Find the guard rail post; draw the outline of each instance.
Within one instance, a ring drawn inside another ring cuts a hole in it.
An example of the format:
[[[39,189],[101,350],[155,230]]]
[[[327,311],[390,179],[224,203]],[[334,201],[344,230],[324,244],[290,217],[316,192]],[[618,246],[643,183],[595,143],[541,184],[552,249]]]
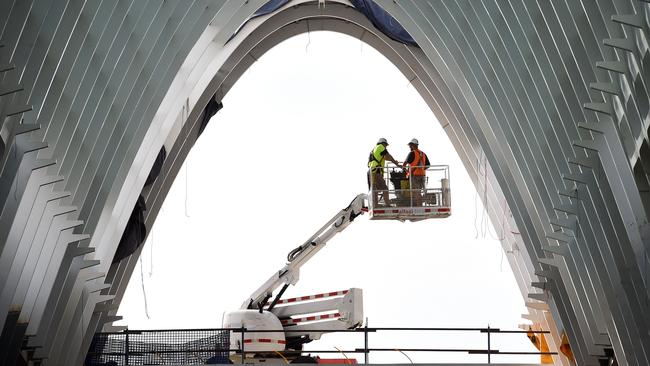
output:
[[[492,363],[491,362],[491,333],[489,324],[488,323],[487,332],[487,347],[488,355],[487,353],[488,360],[488,364]]]
[[[366,323],[364,330],[364,363],[367,364],[368,364],[369,359],[368,342],[368,327]]]
[[[241,331],[241,364],[244,364],[245,360],[245,345],[244,347],[245,341],[245,337],[244,339],[245,333],[245,329],[243,325],[242,324]]]
[[[126,335],[125,338],[125,350],[124,354],[125,358],[125,366],[128,366],[129,364],[129,332],[128,328],[124,330]]]

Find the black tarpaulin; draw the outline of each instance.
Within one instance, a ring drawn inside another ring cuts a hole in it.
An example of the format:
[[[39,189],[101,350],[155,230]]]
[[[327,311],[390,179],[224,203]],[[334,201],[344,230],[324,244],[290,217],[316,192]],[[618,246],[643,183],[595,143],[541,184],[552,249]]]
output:
[[[417,44],[407,31],[387,12],[373,1],[371,0],[350,0],[353,5],[370,20],[375,27],[392,39],[401,43],[417,46]]]
[[[257,17],[261,16],[266,15],[275,11],[290,1],[291,0],[270,0],[262,6],[246,20],[228,40],[226,43],[228,43],[231,39],[235,37],[248,21]]]
[[[149,186],[154,182],[161,172],[164,161],[166,158],[166,150],[164,144],[160,150],[153,165],[149,174],[145,182],[144,186]]]
[[[216,95],[212,97],[209,102],[206,106],[202,115],[201,125],[200,123],[197,139],[202,133],[210,120],[219,110],[223,108],[223,105],[221,101],[216,101],[215,99]]]
[[[116,252],[112,262],[114,264],[134,253],[137,249],[144,241],[146,237],[146,228],[144,220],[144,211],[146,211],[146,206],[144,197],[140,195],[136,203],[122,236]]]
[[[261,7],[253,14],[249,20],[254,18],[257,17],[268,14],[276,10],[290,1],[291,0],[270,0]]]

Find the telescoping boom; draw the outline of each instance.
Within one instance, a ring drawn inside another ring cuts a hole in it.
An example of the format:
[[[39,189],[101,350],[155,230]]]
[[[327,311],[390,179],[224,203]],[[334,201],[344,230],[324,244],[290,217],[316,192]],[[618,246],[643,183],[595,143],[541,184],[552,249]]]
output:
[[[355,218],[363,213],[368,208],[365,204],[367,199],[367,194],[358,194],[347,207],[341,210],[335,215],[322,227],[306,241],[301,245],[290,252],[287,256],[288,263],[281,269],[275,273],[242,304],[241,309],[262,309],[272,296],[273,292],[281,286],[284,286],[276,296],[273,302],[267,310],[272,310],[274,306],[279,300],[286,289],[290,285],[294,285],[298,282],[300,268],[325,246],[329,240],[333,238],[336,234],[344,230]]]

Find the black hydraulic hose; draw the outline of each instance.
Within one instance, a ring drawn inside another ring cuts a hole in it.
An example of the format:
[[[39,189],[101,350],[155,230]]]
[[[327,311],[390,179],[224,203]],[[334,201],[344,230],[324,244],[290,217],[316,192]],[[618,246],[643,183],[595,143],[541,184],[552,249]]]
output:
[[[356,199],[355,197],[344,210],[343,214],[333,223],[334,227],[337,228],[341,226],[345,221],[347,212],[351,209],[354,202]],[[303,245],[297,247],[289,252],[287,256],[287,261],[292,262],[306,247],[304,243]],[[348,220],[351,222],[358,216],[362,214],[362,212],[356,213],[352,209]],[[313,245],[317,245],[313,241],[308,244]]]
[[[288,253],[287,257],[287,261],[292,262],[304,249],[302,245],[298,247],[297,247]]]
[[[272,296],[271,294],[267,294],[263,300],[257,304],[259,312],[259,313],[263,313],[263,308],[264,306],[268,301],[271,297]]]
[[[281,298],[283,294],[289,286],[289,284],[287,283],[285,283],[282,288],[278,293],[272,302],[267,310],[270,311],[272,310]]]

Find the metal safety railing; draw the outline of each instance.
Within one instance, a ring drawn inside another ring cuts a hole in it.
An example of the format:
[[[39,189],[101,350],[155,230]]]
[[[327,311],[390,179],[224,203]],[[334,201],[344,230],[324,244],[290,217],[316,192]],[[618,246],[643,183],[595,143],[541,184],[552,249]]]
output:
[[[94,337],[85,362],[85,366],[158,365],[215,364],[231,364],[230,355],[238,355],[237,359],[242,363],[251,352],[246,350],[244,342],[238,342],[242,347],[230,348],[230,338],[234,334],[244,340],[246,333],[278,332],[275,330],[249,330],[245,328],[217,328],[211,329],[143,330],[125,330],[121,332],[111,332],[97,333]],[[315,329],[294,331],[299,332],[355,333],[363,334],[363,347],[345,350],[309,350],[302,353],[319,354],[336,353],[364,355],[364,363],[368,364],[371,352],[432,352],[447,352],[465,353],[472,355],[485,355],[487,364],[491,364],[493,355],[557,355],[557,352],[536,352],[506,351],[493,348],[493,334],[548,334],[548,331],[503,330],[491,327],[481,328],[424,328],[402,327],[366,327],[345,330],[329,330]],[[425,331],[448,332],[477,332],[486,336],[486,348],[411,348],[395,347],[389,348],[371,347],[369,343],[369,334],[380,332],[399,332],[397,331],[420,332]],[[278,354],[284,362],[302,351],[289,350]],[[286,328],[284,332],[290,337],[292,330]]]
[[[449,165],[433,165],[426,168],[424,176],[409,175],[404,169],[388,163],[384,168],[377,168],[376,172],[382,174],[374,174],[369,169],[368,181],[370,189],[370,208],[401,207],[451,207],[451,201]]]

